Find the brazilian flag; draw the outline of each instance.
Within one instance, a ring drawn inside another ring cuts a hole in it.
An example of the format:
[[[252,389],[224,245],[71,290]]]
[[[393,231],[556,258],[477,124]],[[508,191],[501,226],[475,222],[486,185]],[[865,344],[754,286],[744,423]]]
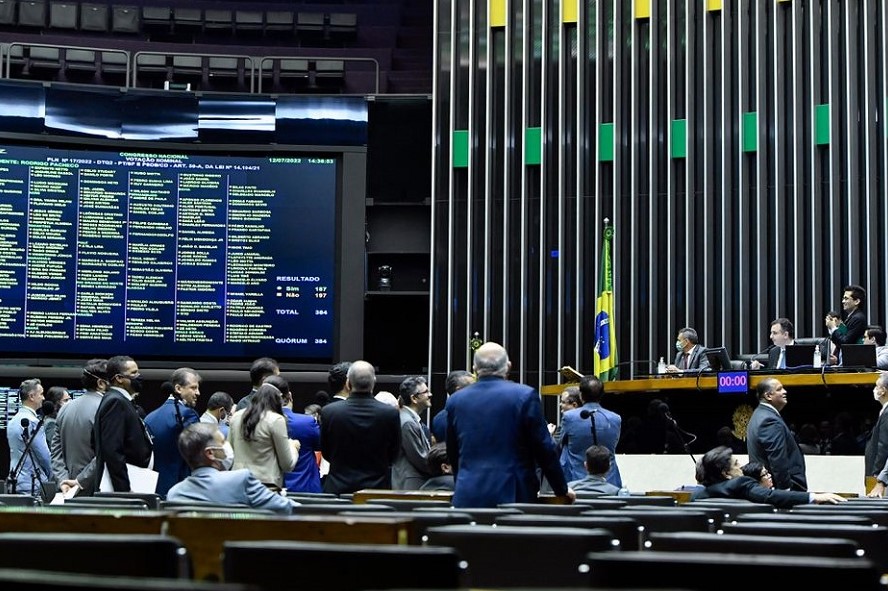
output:
[[[615,311],[612,246],[614,231],[607,218],[605,224],[599,273],[599,294],[597,299],[595,323],[594,373],[603,381],[617,380],[617,353],[615,327]]]

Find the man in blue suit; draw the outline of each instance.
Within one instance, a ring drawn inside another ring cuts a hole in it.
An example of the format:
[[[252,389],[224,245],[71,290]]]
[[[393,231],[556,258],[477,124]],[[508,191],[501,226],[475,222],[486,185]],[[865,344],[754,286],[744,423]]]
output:
[[[199,417],[194,409],[199,394],[200,376],[195,370],[188,368],[179,368],[172,373],[170,380],[172,392],[164,403],[157,409],[148,414],[145,420],[146,425],[153,438],[154,446],[154,468],[158,473],[156,493],[164,497],[173,485],[179,482],[189,475],[190,471],[184,459],[178,450],[177,443],[179,436],[186,427],[199,421]]]
[[[618,488],[622,488],[622,482],[615,456],[616,447],[620,437],[622,420],[620,415],[602,407],[600,402],[604,393],[604,386],[597,376],[586,376],[581,379],[579,388],[583,406],[565,412],[562,418],[561,445],[562,445],[561,466],[568,481],[580,480],[586,477],[587,471],[584,462],[586,458],[586,450],[593,445],[605,446],[610,452],[610,466],[605,479]]]
[[[499,503],[535,502],[541,487],[536,467],[541,468],[555,494],[572,502],[577,496],[567,485],[565,476],[559,464],[555,445],[548,431],[537,390],[507,380],[511,365],[506,351],[500,344],[489,342],[476,349],[473,365],[478,381],[454,393],[447,402],[447,451],[455,478],[455,489],[452,503],[454,507],[496,507]]]
[[[262,484],[247,468],[231,471],[224,470],[223,463],[226,458],[224,439],[216,424],[196,423],[186,428],[178,438],[178,449],[192,471],[191,475],[170,489],[167,496],[170,501],[189,501],[225,504],[238,504],[261,509],[267,509],[276,513],[291,514],[292,507],[300,504],[274,492]]]

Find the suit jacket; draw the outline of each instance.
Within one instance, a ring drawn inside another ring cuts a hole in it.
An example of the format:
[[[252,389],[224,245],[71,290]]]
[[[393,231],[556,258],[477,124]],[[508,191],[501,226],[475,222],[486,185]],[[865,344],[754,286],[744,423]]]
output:
[[[324,406],[321,411],[321,449],[323,457],[330,462],[330,469],[324,481],[324,491],[338,494],[351,493],[366,488],[391,489],[391,469],[400,448],[401,431],[399,411],[391,406],[375,400],[370,392],[352,392],[348,398],[341,402]]]
[[[843,344],[853,344],[862,343],[864,333],[868,324],[865,314],[862,310],[857,309],[844,319],[845,331],[836,330],[830,335],[830,339],[839,347]]]
[[[747,427],[747,441],[749,460],[759,462],[771,472],[775,488],[807,491],[806,470],[804,456],[792,433],[776,409],[772,406],[760,403],[753,412]]]
[[[591,493],[605,495],[617,495],[621,487],[616,486],[600,476],[588,475],[583,478],[569,482],[569,487],[577,492]]]
[[[427,460],[430,444],[422,428],[420,417],[410,409],[405,407],[400,409],[401,444],[392,468],[392,488],[396,490],[418,490],[431,475]]]
[[[769,357],[767,365],[767,368],[772,369],[777,368],[778,362],[779,360],[782,347],[774,346],[769,351]],[[785,358],[784,363],[785,365]]]
[[[97,463],[95,477],[95,483],[101,482],[104,469],[108,470],[114,491],[130,492],[131,488],[126,467],[127,463],[146,469],[151,461],[153,447],[150,436],[133,402],[123,391],[113,386],[102,398],[97,411],[93,428]]]
[[[561,426],[561,445],[562,449],[560,463],[566,479],[571,482],[583,479],[589,474],[584,466],[586,448],[594,444],[597,436],[597,443],[610,450],[611,464],[606,480],[619,489],[623,484],[616,461],[615,452],[620,436],[622,419],[618,414],[603,408],[600,404],[590,402],[577,409],[571,409],[563,414]],[[592,413],[589,418],[583,419],[580,414],[584,411]],[[592,433],[592,421],[594,417],[595,438]]]
[[[322,492],[319,468],[315,453],[320,450],[320,428],[317,421],[311,416],[294,412],[288,408],[283,409],[289,439],[298,440],[301,445],[296,463],[292,471],[286,472],[283,477],[284,485],[287,491],[302,492]]]
[[[200,421],[196,411],[173,397],[169,397],[161,406],[147,415],[145,419],[145,423],[153,439],[154,451],[154,468],[158,473],[156,493],[164,497],[172,486],[187,477],[190,473],[190,469],[178,449],[178,438],[184,428]]]
[[[189,477],[172,487],[167,494],[167,499],[171,501],[188,501],[230,504],[241,504],[249,507],[270,510],[277,513],[290,514],[296,503],[279,494],[273,492],[265,486],[246,469],[227,471],[221,471],[211,466],[202,466],[195,469]]]
[[[431,432],[437,443],[446,443],[447,413],[446,408],[441,410],[433,416],[431,427]]]
[[[248,468],[261,483],[283,487],[283,474],[293,470],[297,460],[297,455],[291,446],[287,431],[287,423],[283,415],[270,411],[265,411],[256,427],[251,440],[243,439],[243,422],[245,411],[240,411],[233,416],[230,427],[230,442],[234,452],[233,469]]]
[[[865,475],[878,476],[880,472],[885,466],[888,459],[888,408],[879,414],[877,421],[872,430],[865,449]]]
[[[451,395],[446,404],[448,425],[447,432],[447,452],[455,478],[455,491],[452,501],[453,507],[496,507],[499,503],[536,502],[541,482],[537,472],[538,465],[556,495],[564,495],[567,491],[567,485],[554,442],[548,431],[539,395],[534,388],[512,382],[496,376],[486,376]]]
[[[34,492],[40,492],[40,483],[52,480],[52,471],[49,451],[39,418],[34,410],[22,405],[10,421],[7,427],[7,440],[10,452],[10,471],[19,468],[16,478],[16,493],[30,495]],[[27,428],[22,426],[22,419],[27,419],[28,424]],[[30,440],[34,440],[30,443],[29,454],[24,454]],[[32,490],[32,479],[35,483]]]
[[[706,348],[698,343],[691,349],[687,370],[704,370],[710,367],[709,361],[704,352]],[[684,355],[684,351],[676,354],[674,365],[677,367],[681,368],[681,360]]]
[[[740,476],[711,485],[694,492],[692,500],[712,498],[726,498],[743,499],[757,503],[767,503],[779,508],[790,508],[794,506],[809,503],[809,494],[806,492],[769,489],[762,486],[755,480],[747,476]]]
[[[57,417],[57,428],[50,444],[53,473],[58,482],[69,479],[76,479],[80,484],[83,494],[92,494],[97,488],[95,481],[95,451],[92,438],[96,413],[102,399],[102,394],[95,391],[90,391],[62,406]]]

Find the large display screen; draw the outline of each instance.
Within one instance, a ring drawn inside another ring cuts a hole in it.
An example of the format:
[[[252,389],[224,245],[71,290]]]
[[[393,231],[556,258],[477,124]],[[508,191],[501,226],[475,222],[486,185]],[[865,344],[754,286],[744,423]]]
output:
[[[248,359],[264,355],[295,361],[328,362],[334,354],[334,302],[338,175],[341,159],[337,154],[229,155],[143,151],[105,151],[24,146],[0,146],[0,356],[58,355],[76,357],[125,354],[140,358]]]

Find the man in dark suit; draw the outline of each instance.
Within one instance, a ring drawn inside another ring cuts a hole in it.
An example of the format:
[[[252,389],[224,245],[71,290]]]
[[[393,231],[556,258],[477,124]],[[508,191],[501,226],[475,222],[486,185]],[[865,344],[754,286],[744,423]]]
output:
[[[250,377],[252,388],[250,392],[237,402],[236,408],[237,412],[246,409],[251,402],[253,397],[257,390],[263,383],[266,377],[273,375],[280,375],[279,365],[275,359],[268,357],[261,357],[253,361],[250,370]]]
[[[475,376],[471,373],[465,370],[454,370],[449,372],[445,380],[445,390],[446,398],[444,403],[454,393],[475,381]],[[434,416],[432,420],[431,431],[434,438],[437,443],[446,443],[446,435],[447,413],[446,408],[442,408]]]
[[[390,489],[392,466],[399,452],[401,441],[401,425],[399,411],[391,406],[375,400],[372,394],[376,379],[374,367],[365,361],[355,361],[349,366],[345,388],[348,398],[341,402],[324,406],[321,412],[321,453],[330,463],[330,470],[324,481],[324,491],[338,494],[351,493],[365,488]]]
[[[861,344],[868,322],[863,309],[866,299],[866,291],[859,285],[852,285],[845,286],[843,291],[842,304],[845,317],[843,321],[839,321],[827,319],[827,327],[829,331],[831,341],[839,348],[844,344]]]
[[[780,414],[787,402],[786,391],[781,382],[775,378],[766,378],[757,385],[757,395],[759,403],[752,415],[747,426],[747,441],[749,460],[758,462],[772,473],[775,488],[787,490],[807,491],[806,470],[804,456],[798,444]]]
[[[697,478],[705,488],[694,493],[693,500],[712,498],[727,498],[742,499],[757,503],[767,503],[779,508],[790,508],[797,505],[812,503],[823,504],[834,504],[845,502],[846,499],[834,493],[810,493],[798,491],[791,491],[764,487],[754,478],[744,475],[739,460],[733,457],[731,448],[725,446],[721,446],[706,452],[697,465]]]
[[[495,507],[500,503],[535,502],[540,489],[540,479],[535,468],[540,467],[555,494],[572,502],[576,494],[568,488],[554,442],[548,431],[538,393],[534,388],[506,380],[511,366],[506,350],[498,343],[487,342],[475,351],[473,365],[478,381],[454,393],[447,402],[447,451],[455,478],[455,490],[452,502],[454,507]]]
[[[162,405],[147,415],[145,422],[153,439],[155,459],[155,468],[158,473],[156,493],[165,497],[170,487],[184,479],[190,474],[190,470],[177,445],[179,436],[187,426],[199,422],[199,418],[194,408],[200,393],[201,376],[194,370],[186,367],[175,369],[170,378],[172,392]]]
[[[127,492],[132,491],[126,464],[131,464],[145,469],[151,466],[153,446],[148,432],[137,411],[134,399],[142,389],[142,380],[137,363],[129,356],[115,356],[108,360],[107,371],[110,387],[103,397],[96,414],[94,428],[94,439],[96,446],[96,482],[101,483],[104,470],[108,471],[113,490]]]
[[[766,367],[769,369],[786,369],[785,354],[785,347],[794,344],[794,328],[793,324],[789,319],[780,317],[774,320],[770,325],[770,338],[773,344],[769,351],[769,359]],[[753,360],[750,364],[750,369],[756,370],[765,367],[757,360]]]
[[[875,476],[877,480],[874,488],[879,488],[875,494],[869,495],[880,497],[884,494],[885,484],[879,478],[884,478],[881,473],[888,463],[888,405],[888,373],[881,373],[877,379],[873,391],[874,400],[880,405],[880,411],[875,425],[867,442],[865,450],[865,476]]]
[[[708,369],[710,366],[709,361],[705,354],[705,347],[699,344],[697,331],[690,327],[683,327],[677,334],[675,346],[677,352],[674,363],[666,367],[668,372],[673,373],[688,371],[700,371]]]

